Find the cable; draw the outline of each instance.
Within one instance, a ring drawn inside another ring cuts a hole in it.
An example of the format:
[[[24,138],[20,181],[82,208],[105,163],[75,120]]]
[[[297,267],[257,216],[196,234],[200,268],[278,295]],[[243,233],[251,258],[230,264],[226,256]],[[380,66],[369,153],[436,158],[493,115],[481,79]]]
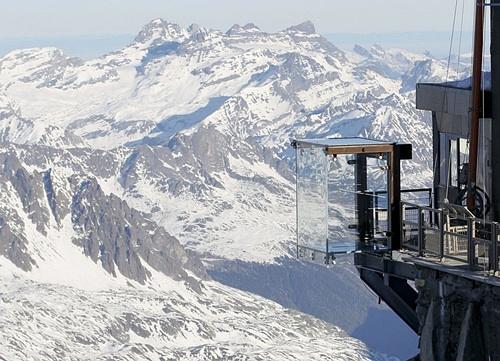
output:
[[[447,62],[447,66],[445,79],[445,83],[447,83],[449,79],[449,72],[451,60],[451,56],[453,47],[455,28],[456,23],[456,19],[458,4],[458,0],[456,0],[455,3],[454,13],[453,18],[451,36],[450,41],[449,52]],[[447,87],[445,87],[445,91],[442,104],[442,112],[444,112],[444,108],[446,100]]]
[[[449,74],[454,38],[456,21],[458,5],[458,0],[455,0],[454,12],[452,26],[449,51],[446,72],[445,83],[447,83],[449,79]],[[448,168],[446,184],[446,196],[445,201],[448,201],[449,189],[449,183],[451,163],[451,158],[450,151],[449,154],[450,162],[448,162]],[[442,112],[444,113],[445,108],[445,104],[447,97],[447,86],[445,88],[442,105]],[[450,146],[448,143],[448,150]]]
[[[465,4],[465,0],[462,0],[461,20],[460,23],[460,33],[458,45],[457,67],[456,81],[457,79],[458,81],[460,74],[460,66],[461,50],[462,40],[463,30],[464,14]]]
[[[454,14],[453,19],[451,36],[450,43],[448,58],[447,64],[446,81],[447,83],[449,75],[449,71],[451,60],[453,46],[455,30],[457,12],[458,4],[458,0],[455,1]]]

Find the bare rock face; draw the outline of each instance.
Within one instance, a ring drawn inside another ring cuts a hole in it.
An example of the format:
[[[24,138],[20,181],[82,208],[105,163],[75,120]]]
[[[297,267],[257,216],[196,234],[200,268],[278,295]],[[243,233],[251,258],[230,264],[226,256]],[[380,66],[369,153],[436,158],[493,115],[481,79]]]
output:
[[[12,230],[7,221],[7,216],[3,213],[0,217],[0,255],[4,256],[21,269],[25,271],[30,271],[35,264],[36,264],[27,251],[26,245],[27,241],[25,237],[15,234]],[[16,215],[10,215],[9,220],[16,219]],[[22,220],[17,219],[18,224],[22,225]]]
[[[292,32],[300,32],[308,34],[314,34],[315,32],[315,28],[314,24],[310,21],[305,21],[305,22],[298,24],[287,29],[287,31]]]
[[[154,44],[159,44],[170,41],[174,41],[181,42],[187,38],[187,31],[183,29],[177,24],[170,23],[162,19],[155,19],[151,21],[151,22],[144,26],[140,33],[136,36],[135,41],[140,43],[144,43],[150,41]]]
[[[47,211],[41,204],[43,201],[43,187],[37,176],[29,174],[27,170],[22,166],[17,158],[14,154],[10,153],[0,154],[0,244],[0,254],[8,259],[18,267],[25,271],[30,271],[36,263],[28,251],[27,246],[27,239],[24,233],[25,221],[21,218],[21,214],[25,213],[31,222],[35,224],[37,230],[41,233],[46,233],[45,224],[48,217]]]
[[[49,218],[49,211],[43,206],[44,198],[44,191],[42,179],[38,173],[31,174],[22,166],[17,158],[13,154],[0,156],[0,163],[2,167],[2,178],[6,178],[10,183],[16,192],[22,204],[23,209],[28,215],[30,219],[36,226],[37,231],[46,235],[46,225]]]
[[[130,208],[125,201],[113,194],[105,195],[95,179],[74,177],[69,180],[73,190],[73,196],[71,206],[71,216],[72,222],[79,235],[73,242],[82,247],[86,255],[90,257],[94,262],[100,261],[105,269],[116,276],[117,270],[126,277],[144,284],[151,274],[143,264],[145,262],[154,269],[163,273],[177,280],[195,281],[187,275],[186,268],[201,277],[207,277],[203,267],[198,261],[188,256],[178,241],[155,223],[145,214]]]
[[[115,276],[119,273],[128,278],[144,284],[152,274],[148,269],[153,269],[177,280],[184,280],[197,290],[202,286],[194,278],[208,279],[204,268],[194,255],[188,255],[177,239],[172,236],[150,219],[149,215],[131,208],[124,200],[113,194],[105,194],[99,185],[97,179],[87,174],[95,173],[107,175],[111,167],[113,155],[101,156],[88,154],[83,150],[63,151],[55,150],[49,147],[30,147],[31,153],[23,151],[28,148],[10,145],[7,150],[0,154],[0,186],[2,190],[0,197],[0,253],[21,269],[31,271],[36,265],[34,250],[29,244],[35,240],[27,236],[28,228],[46,237],[50,228],[61,229],[64,218],[69,217],[76,236],[67,240],[82,248],[83,253],[110,273]],[[69,177],[65,176],[61,168],[47,168],[43,171],[31,170],[27,164],[33,163],[43,168],[54,163],[54,159],[58,159],[59,164],[74,169],[75,174]],[[82,169],[81,159],[86,159]]]

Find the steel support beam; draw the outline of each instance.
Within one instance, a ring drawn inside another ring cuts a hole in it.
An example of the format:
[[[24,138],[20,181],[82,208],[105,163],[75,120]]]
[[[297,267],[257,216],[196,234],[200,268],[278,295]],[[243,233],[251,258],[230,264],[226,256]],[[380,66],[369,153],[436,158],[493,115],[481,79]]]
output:
[[[394,278],[389,276],[389,283],[387,286],[384,282],[384,277],[379,273],[365,269],[360,269],[360,277],[393,311],[397,313],[400,318],[404,320],[415,333],[419,333],[420,325],[415,309],[416,307],[417,292],[412,288],[403,280]],[[404,282],[406,286],[403,285]]]
[[[407,280],[415,280],[417,273],[416,267],[413,263],[398,261],[377,255],[366,253],[354,253],[354,260],[356,267],[373,271],[399,278]]]

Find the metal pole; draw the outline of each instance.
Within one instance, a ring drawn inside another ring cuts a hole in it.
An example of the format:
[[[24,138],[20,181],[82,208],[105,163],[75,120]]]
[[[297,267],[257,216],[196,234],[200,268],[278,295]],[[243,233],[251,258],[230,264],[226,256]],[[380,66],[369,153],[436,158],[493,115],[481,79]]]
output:
[[[467,259],[469,266],[473,267],[475,264],[475,255],[473,231],[473,221],[470,217],[467,220],[467,237],[468,251],[467,253],[468,259]]]
[[[443,212],[442,208],[438,214],[439,220],[439,230],[440,234],[439,239],[440,239],[439,246],[439,256],[441,261],[444,257],[444,210]]]
[[[401,248],[404,248],[405,238],[405,232],[404,228],[405,222],[405,206],[402,202],[400,205],[400,221],[401,219],[400,226],[400,232],[401,244],[400,242]],[[389,214],[389,209],[388,212]]]
[[[421,258],[424,254],[423,250],[424,248],[423,242],[424,242],[423,220],[423,210],[419,207],[417,208],[418,212],[418,253]]]
[[[495,221],[492,225],[492,243],[493,249],[491,253],[492,254],[493,262],[493,270],[495,274],[498,270],[498,251],[497,238],[497,234],[498,230],[497,229],[498,225]]]
[[[468,183],[467,202],[467,207],[471,212],[475,207],[475,198],[474,191],[476,186],[478,157],[479,127],[479,121],[481,113],[481,84],[482,68],[483,46],[484,11],[484,0],[474,0],[476,3],[474,41],[473,61],[472,80],[472,96],[471,113],[470,136],[470,146],[469,169]]]
[[[296,144],[297,143],[292,143],[292,147],[295,144],[296,156],[296,257],[300,259],[299,246],[300,237],[299,220],[299,205],[300,201],[299,196],[299,155],[300,150],[296,145]]]

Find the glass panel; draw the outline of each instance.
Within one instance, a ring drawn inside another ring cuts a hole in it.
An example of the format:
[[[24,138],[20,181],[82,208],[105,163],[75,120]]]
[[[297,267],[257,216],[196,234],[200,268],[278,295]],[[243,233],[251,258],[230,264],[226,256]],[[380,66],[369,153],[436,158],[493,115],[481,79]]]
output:
[[[440,153],[439,157],[440,161],[439,168],[439,184],[445,186],[447,183],[447,179],[449,179],[449,171],[448,173],[449,165],[449,157],[448,159],[449,151],[449,145],[448,138],[445,133],[440,132],[439,135]]]
[[[336,156],[330,156],[329,177],[328,205],[329,221],[328,233],[329,245],[329,249],[336,253],[345,253],[354,251],[356,248],[356,242],[358,238],[355,177],[355,155],[338,155]]]
[[[312,147],[297,149],[297,248],[299,257],[321,263],[330,263],[335,253],[348,253],[356,250],[383,251],[387,249],[390,226],[390,206],[389,171],[390,155],[385,153],[375,154],[326,155],[323,148]]]
[[[467,220],[447,212],[444,221],[444,239],[443,246],[444,256],[450,258],[467,262],[468,244],[468,227]]]
[[[388,211],[390,202],[388,195],[388,154],[382,154],[369,157],[367,160],[367,192],[373,192],[373,216],[375,221],[373,225],[374,229],[373,233],[375,237],[383,235],[389,231],[389,215]]]
[[[298,256],[303,258],[322,263],[326,262],[325,256],[327,252],[328,223],[327,202],[327,192],[328,170],[327,156],[322,148],[297,148],[297,230]]]
[[[458,185],[458,181],[457,183],[458,177],[457,171],[458,169],[458,159],[459,157],[457,144],[457,140],[450,140],[450,162],[449,166],[450,182],[450,186],[457,187]]]
[[[389,154],[372,154],[367,157],[367,189],[366,193],[373,195],[370,203],[373,220],[371,224],[373,230],[370,234],[371,239],[370,242],[375,250],[385,249],[388,244],[387,235],[390,229],[390,220],[389,177]]]
[[[420,211],[418,207],[416,207],[404,204],[402,207],[402,221],[403,225],[402,232],[402,242],[405,247],[413,250],[418,251],[419,241],[419,223]]]
[[[466,183],[466,171],[463,170],[463,165],[468,163],[468,157],[469,147],[467,139],[461,138],[457,138],[456,136],[444,133],[439,133],[440,137],[440,185],[457,188]]]
[[[441,212],[437,210],[429,208],[423,208],[421,211],[421,219],[423,242],[423,249],[426,253],[433,254],[439,257],[441,250],[441,244],[442,242],[440,225],[441,221],[440,219],[442,216]]]
[[[419,189],[415,190],[409,189],[401,191],[401,201],[405,202],[420,206],[431,207],[432,205],[432,188],[426,189]]]
[[[468,163],[469,147],[468,140],[463,138],[459,138],[460,158],[460,164]]]
[[[339,155],[332,158],[329,175],[329,231],[328,235],[329,243],[328,249],[336,253],[350,252],[361,248],[369,251],[386,249],[387,241],[387,232],[390,228],[388,186],[388,154],[359,154],[357,155]]]
[[[494,224],[478,220],[473,222],[472,230],[473,234],[475,262],[479,268],[486,272],[490,271],[493,267],[493,264],[489,262],[491,262],[491,258],[493,255],[493,230]]]

